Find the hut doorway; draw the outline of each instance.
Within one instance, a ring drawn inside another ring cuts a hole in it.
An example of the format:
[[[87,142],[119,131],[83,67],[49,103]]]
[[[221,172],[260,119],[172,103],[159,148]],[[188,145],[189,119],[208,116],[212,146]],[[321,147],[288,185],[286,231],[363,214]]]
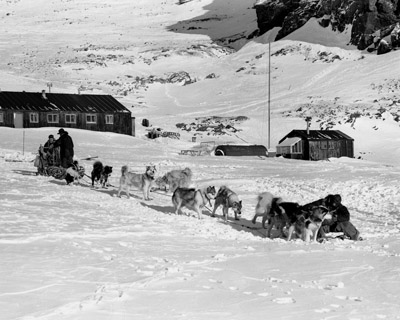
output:
[[[14,113],[14,128],[23,128],[23,114],[21,113]]]

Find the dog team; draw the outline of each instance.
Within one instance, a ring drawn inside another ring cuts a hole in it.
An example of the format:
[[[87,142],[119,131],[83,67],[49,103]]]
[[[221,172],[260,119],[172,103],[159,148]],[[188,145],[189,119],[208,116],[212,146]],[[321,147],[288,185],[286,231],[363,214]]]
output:
[[[304,205],[293,202],[283,202],[280,197],[275,197],[269,192],[259,193],[252,223],[255,224],[258,217],[262,217],[262,227],[267,229],[266,236],[270,238],[273,227],[277,229],[280,237],[284,236],[284,228],[288,229],[286,237],[289,242],[294,236],[307,242],[323,240],[326,233],[337,232],[343,234],[342,239],[347,238],[353,240],[362,240],[358,231],[350,221],[350,215],[347,208],[341,202],[341,196],[329,194],[326,197]],[[142,191],[144,200],[150,200],[150,189],[154,187],[172,192],[172,201],[176,214],[181,214],[181,209],[185,207],[196,212],[200,220],[203,208],[213,207],[210,201],[214,200],[214,206],[210,217],[215,217],[216,210],[222,205],[223,220],[228,221],[228,209],[232,210],[236,220],[240,220],[242,208],[242,202],[234,191],[225,186],[221,186],[217,192],[213,185],[202,189],[189,188],[192,183],[192,172],[189,167],[182,170],[173,170],[156,179],[156,166],[147,166],[144,173],[130,172],[127,166],[122,166],[119,186],[117,195],[121,198],[121,192],[125,191],[127,198],[130,198],[130,189],[133,187]],[[96,181],[105,187],[112,172],[112,167],[103,165],[100,161],[95,161],[91,175],[93,187]]]

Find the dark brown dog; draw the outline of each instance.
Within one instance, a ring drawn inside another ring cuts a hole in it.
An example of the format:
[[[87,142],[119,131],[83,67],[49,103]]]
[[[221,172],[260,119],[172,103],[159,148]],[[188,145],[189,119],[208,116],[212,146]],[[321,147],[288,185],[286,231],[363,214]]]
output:
[[[279,237],[283,237],[283,229],[286,227],[290,227],[293,223],[297,221],[298,216],[301,215],[301,207],[298,203],[292,202],[280,202],[279,198],[273,198],[276,200],[272,202],[270,213],[270,217],[268,221],[268,227],[267,236],[270,237],[270,232],[274,226],[279,232]]]
[[[95,181],[101,184],[103,188],[105,188],[108,181],[108,179],[112,172],[112,167],[110,166],[103,166],[102,162],[98,161],[96,161],[93,165],[93,169],[91,173],[92,185],[92,187],[94,187],[94,183]]]

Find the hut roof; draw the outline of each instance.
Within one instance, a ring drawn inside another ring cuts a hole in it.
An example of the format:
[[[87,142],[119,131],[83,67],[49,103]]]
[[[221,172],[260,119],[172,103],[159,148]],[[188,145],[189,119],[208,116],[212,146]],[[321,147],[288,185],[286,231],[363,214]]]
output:
[[[216,147],[215,152],[214,150],[215,155],[236,156],[266,156],[268,152],[265,146],[261,145],[220,145]]]
[[[0,109],[38,111],[66,111],[90,113],[103,113],[107,112],[112,113],[130,113],[129,110],[110,95],[69,94],[59,93],[18,92],[0,91]]]
[[[303,140],[355,140],[349,136],[338,130],[309,130],[307,134],[307,130],[292,130],[292,131],[280,140],[279,143],[282,143],[286,138],[299,137]]]
[[[281,147],[286,147],[291,146],[295,144],[300,141],[301,141],[301,138],[297,137],[290,137],[292,138],[287,138],[280,143],[279,144],[278,146]]]

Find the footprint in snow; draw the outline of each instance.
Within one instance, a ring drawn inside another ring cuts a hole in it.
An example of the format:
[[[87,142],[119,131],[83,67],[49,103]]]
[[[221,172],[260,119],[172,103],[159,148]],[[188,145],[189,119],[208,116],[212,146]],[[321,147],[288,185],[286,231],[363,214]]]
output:
[[[267,292],[262,292],[264,293],[259,293],[258,296],[265,297],[271,295]]]
[[[119,244],[120,246],[125,247],[130,247],[131,246],[128,242],[124,242],[120,241]]]
[[[283,298],[278,298],[271,300],[274,302],[278,304],[291,304],[296,302],[293,298],[289,297],[281,297]]]
[[[349,300],[353,301],[362,302],[362,298],[361,297],[357,297],[341,296],[336,296],[337,299],[344,300]]]
[[[344,288],[344,283],[342,282],[338,282],[338,283],[333,285],[329,284],[324,287],[325,290],[332,290],[338,288]]]
[[[327,313],[331,311],[330,309],[326,308],[321,308],[323,309],[319,309],[313,310],[317,313]]]
[[[269,277],[268,276],[267,281],[274,283],[281,283],[284,282],[280,279],[272,277]]]
[[[226,258],[225,254],[215,254],[217,255],[213,256],[214,259],[219,261],[226,260]]]
[[[217,283],[222,284],[223,282],[221,280],[209,279],[209,282],[213,283]]]

